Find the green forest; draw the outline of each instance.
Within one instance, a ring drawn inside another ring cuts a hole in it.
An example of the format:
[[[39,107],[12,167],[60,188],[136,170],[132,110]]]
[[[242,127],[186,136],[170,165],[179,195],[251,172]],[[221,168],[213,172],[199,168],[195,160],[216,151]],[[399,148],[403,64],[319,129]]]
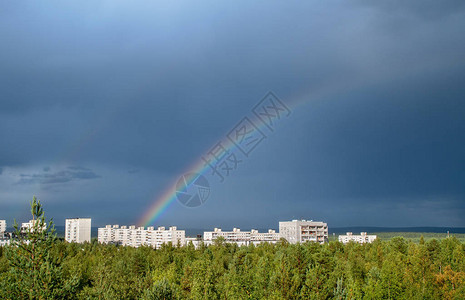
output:
[[[439,240],[433,239],[426,241],[422,238],[417,243],[398,237],[385,241],[377,240],[371,244],[360,245],[353,243],[344,245],[334,240],[326,244],[309,243],[292,245],[283,240],[276,244],[265,244],[239,247],[219,239],[211,246],[202,246],[196,249],[192,246],[165,245],[160,249],[145,247],[136,248],[99,244],[95,241],[84,244],[67,243],[57,239],[52,222],[46,222],[40,202],[34,199],[31,205],[31,212],[36,222],[33,229],[25,235],[19,235],[12,245],[0,248],[0,299],[7,299],[441,299],[465,299],[465,245],[454,237]]]

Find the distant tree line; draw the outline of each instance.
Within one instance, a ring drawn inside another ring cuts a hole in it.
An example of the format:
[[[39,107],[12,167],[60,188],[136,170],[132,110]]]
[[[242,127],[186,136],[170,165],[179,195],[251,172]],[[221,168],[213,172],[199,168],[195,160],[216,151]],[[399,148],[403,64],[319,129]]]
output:
[[[417,244],[398,237],[387,242],[378,240],[371,244],[360,245],[352,243],[345,245],[335,241],[323,245],[312,243],[292,245],[282,241],[275,245],[265,244],[239,247],[219,239],[211,246],[200,246],[197,250],[191,245],[180,247],[165,244],[160,250],[146,247],[136,248],[99,244],[95,241],[84,244],[67,243],[56,239],[52,223],[48,222],[47,230],[32,230],[24,237],[18,237],[12,245],[0,249],[0,299],[264,299],[465,299],[465,245],[453,237],[438,241],[434,239],[426,242],[422,238]],[[38,220],[36,229],[46,222],[39,200],[33,199],[32,206],[33,220]]]

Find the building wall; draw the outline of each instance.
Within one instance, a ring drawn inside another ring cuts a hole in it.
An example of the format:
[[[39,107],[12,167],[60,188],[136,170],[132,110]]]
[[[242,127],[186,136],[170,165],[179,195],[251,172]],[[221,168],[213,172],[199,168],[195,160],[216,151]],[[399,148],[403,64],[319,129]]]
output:
[[[302,220],[295,220],[291,221],[279,222],[279,233],[280,237],[286,239],[289,243],[293,244],[298,243],[303,243],[308,241],[312,242],[325,243],[328,238],[328,228],[326,223],[322,222],[318,222]]]
[[[28,222],[22,223],[21,227],[21,231],[24,232],[30,231],[33,228],[35,223],[39,222],[39,220],[31,220]],[[46,230],[47,226],[47,225],[45,221],[42,227],[42,230]]]
[[[279,234],[274,231],[270,229],[267,233],[261,233],[256,230],[252,229],[251,231],[242,231],[238,228],[235,228],[231,231],[223,231],[219,228],[215,228],[214,231],[210,231],[204,232],[204,241],[205,245],[209,245],[213,243],[216,239],[220,237],[224,238],[224,241],[228,243],[234,243],[238,245],[238,246],[254,244],[258,244],[266,242],[271,243],[275,243],[279,241]]]
[[[188,245],[192,243],[193,247],[197,249],[203,242],[203,240],[198,238],[186,238],[185,241],[185,245]]]
[[[0,239],[3,239],[5,234],[6,228],[6,220],[0,220]],[[3,244],[1,240],[0,242],[0,247]]]
[[[299,227],[297,222],[291,221],[293,222],[279,222],[279,233],[280,237],[286,239],[289,243],[294,244],[300,242],[300,236],[298,228]]]
[[[118,227],[119,229],[119,226],[117,225],[107,225],[103,228],[98,228],[98,242],[100,243],[104,243],[106,244],[111,243],[115,241],[115,232]]]
[[[0,220],[0,235],[4,235],[3,234],[6,230],[6,220]]]
[[[279,222],[279,233],[271,229],[266,232],[259,232],[253,229],[250,231],[242,231],[238,228],[235,228],[231,231],[223,231],[219,228],[216,228],[212,231],[204,231],[203,240],[200,238],[190,238],[186,239],[184,230],[179,230],[174,226],[168,229],[159,226],[156,230],[153,226],[147,228],[131,226],[108,225],[98,229],[98,241],[101,243],[112,243],[127,246],[139,247],[144,245],[156,248],[160,248],[163,244],[170,243],[174,245],[186,245],[186,242],[191,242],[197,247],[202,243],[207,246],[213,244],[216,239],[222,237],[226,243],[235,243],[240,246],[253,244],[268,243],[276,243],[283,237],[291,243],[303,243],[309,241],[323,243],[327,241],[328,237],[328,228],[326,223],[301,220],[295,220],[287,222]]]
[[[91,241],[91,218],[76,218],[72,219],[65,219],[65,241],[70,242],[82,243]]]
[[[167,229],[164,227],[158,227],[156,230],[153,226],[148,228],[131,226],[107,225],[106,227],[98,229],[98,241],[101,243],[110,243],[119,244],[125,246],[139,247],[142,246],[150,246],[155,248],[159,248],[164,244],[171,243],[176,246],[178,244],[182,246],[186,244],[185,231],[183,230],[178,230],[176,226],[172,226]]]
[[[378,237],[375,235],[369,235],[365,232],[361,232],[360,235],[353,235],[352,232],[347,232],[346,235],[339,235],[338,240],[344,244],[346,244],[352,241],[358,243],[362,244],[367,243],[372,243]]]

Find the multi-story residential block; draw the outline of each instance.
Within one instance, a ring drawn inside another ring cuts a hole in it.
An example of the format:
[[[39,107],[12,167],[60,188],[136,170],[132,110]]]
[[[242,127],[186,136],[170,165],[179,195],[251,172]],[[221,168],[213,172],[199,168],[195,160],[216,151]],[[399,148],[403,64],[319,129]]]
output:
[[[298,243],[303,243],[308,241],[322,243],[326,242],[328,238],[328,227],[326,223],[322,222],[318,222],[302,220],[295,220],[291,221],[279,222],[279,233],[280,237],[286,239],[289,243],[293,244]]]
[[[187,243],[191,243],[196,247],[202,244],[207,245],[213,244],[215,240],[221,237],[227,243],[234,243],[240,246],[263,243],[276,243],[283,237],[291,243],[302,243],[308,241],[323,243],[327,241],[328,237],[328,228],[326,223],[301,220],[295,220],[288,222],[279,222],[279,233],[271,229],[266,232],[260,232],[254,229],[250,231],[243,231],[236,227],[231,231],[224,231],[220,228],[216,228],[212,231],[208,231],[204,232],[203,238],[199,235],[195,238],[185,238],[185,230],[179,230],[174,226],[168,228],[162,227],[155,228],[151,227],[146,228],[133,226],[105,225],[107,226],[98,229],[98,241],[101,243],[112,243],[127,246],[138,247],[144,245],[159,248],[164,244],[170,243],[183,246]]]
[[[174,245],[185,245],[186,239],[184,230],[178,230],[176,226],[169,227],[167,230],[165,227],[158,227],[156,230],[153,226],[146,229],[143,227],[128,226],[108,225],[104,228],[98,228],[98,241],[101,243],[113,243],[128,246],[137,247],[145,245],[146,246],[150,246],[155,248],[159,248],[164,244],[172,243]]]
[[[120,228],[119,227],[119,225],[107,225],[103,228],[98,228],[98,242],[101,243],[109,244],[110,243],[115,243],[116,241],[115,237],[116,233],[116,229]]]
[[[6,220],[0,220],[0,239],[3,239],[5,234],[6,228]],[[2,243],[0,240],[0,245],[1,247]]]
[[[6,228],[6,220],[0,220],[0,237],[3,236],[4,232],[5,234]]]
[[[162,244],[168,243],[172,243],[174,245],[185,245],[186,241],[185,232],[184,230],[178,230],[176,226],[171,226],[173,227],[169,227],[169,229],[165,229],[165,227],[160,227],[159,226],[157,230],[154,230],[153,227],[149,227],[152,231],[151,244],[155,244],[156,248],[160,248]]]
[[[221,228],[214,228],[214,231],[210,231],[204,232],[204,243],[208,245],[218,238],[221,237],[223,238],[225,242],[231,243],[235,243],[239,245],[247,245],[250,240],[250,232],[245,231],[241,231],[239,228],[235,228],[231,231],[224,231],[223,232]]]
[[[119,227],[117,224],[114,233],[114,237],[115,243],[117,240],[119,244],[124,245],[129,245],[131,240],[131,234],[132,230],[135,230],[135,226],[127,226],[123,226]],[[100,234],[99,236],[99,243],[100,241]]]
[[[33,226],[41,220],[31,220],[28,222],[22,223],[21,227],[21,231],[24,232],[30,231],[35,227]],[[42,230],[46,230],[47,226],[47,225],[44,221],[43,227],[42,225]]]
[[[75,218],[73,219],[65,219],[65,240],[68,242],[82,243],[91,241],[91,218]]]
[[[185,245],[187,245],[191,244],[196,248],[198,248],[203,242],[202,236],[201,235],[197,235],[197,237],[186,237],[185,240]]]
[[[279,241],[280,237],[278,232],[277,234],[276,231],[271,229],[268,230],[268,232],[262,233],[258,232],[258,230],[251,229],[251,233],[250,238],[250,242],[253,244],[257,244],[265,242],[271,243],[275,243]]]
[[[375,235],[369,235],[365,232],[361,232],[360,235],[353,235],[352,232],[347,232],[346,235],[339,235],[338,239],[340,243],[346,244],[352,241],[358,243],[362,244],[367,243],[372,243],[378,237]]]
[[[208,245],[212,244],[217,238],[222,237],[226,243],[235,243],[240,246],[244,245],[255,244],[264,243],[262,242],[276,243],[279,239],[279,235],[275,231],[270,229],[267,233],[260,233],[256,230],[252,229],[251,231],[242,231],[238,228],[235,228],[231,231],[223,231],[219,228],[215,228],[214,231],[210,231],[204,232],[204,244]]]
[[[248,245],[250,238],[250,232],[245,231],[241,231],[239,228],[235,228],[231,231],[224,231],[220,228],[214,228],[214,231],[210,231],[204,232],[204,244],[208,245],[212,244],[217,238],[222,237],[226,243],[235,243],[240,246],[243,245]]]

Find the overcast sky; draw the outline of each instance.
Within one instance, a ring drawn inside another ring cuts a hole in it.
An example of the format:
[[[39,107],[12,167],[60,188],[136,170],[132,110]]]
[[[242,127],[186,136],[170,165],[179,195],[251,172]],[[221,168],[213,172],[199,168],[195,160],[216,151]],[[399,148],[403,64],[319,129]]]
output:
[[[154,225],[188,228],[277,228],[278,221],[299,218],[327,221],[330,227],[351,226],[465,226],[465,1],[230,1],[110,1],[3,1],[0,12],[0,219],[24,221],[29,219],[29,202],[35,194],[43,202],[46,214],[63,227],[65,217],[92,217],[93,226],[108,224],[135,224],[164,191],[230,131],[269,91],[273,91],[291,110],[291,114],[277,122],[274,132],[263,130],[267,136],[222,184],[210,177],[211,194],[204,206],[188,209],[174,201]]]

